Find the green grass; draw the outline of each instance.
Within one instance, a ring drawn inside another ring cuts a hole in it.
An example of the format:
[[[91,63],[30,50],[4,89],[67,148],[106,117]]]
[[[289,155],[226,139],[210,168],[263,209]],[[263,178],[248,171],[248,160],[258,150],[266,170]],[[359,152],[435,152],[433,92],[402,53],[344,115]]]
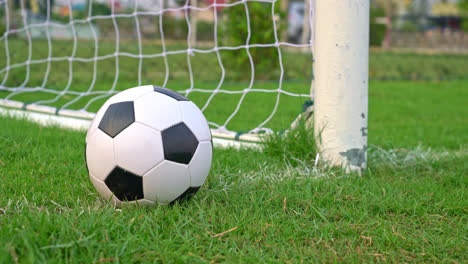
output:
[[[191,201],[170,207],[116,209],[101,200],[88,179],[83,156],[85,134],[32,124],[26,121],[0,117],[0,263],[22,262],[75,263],[111,262],[116,263],[198,263],[215,262],[236,263],[385,262],[465,262],[468,258],[467,229],[468,135],[467,83],[463,81],[437,83],[423,82],[370,82],[369,167],[362,177],[345,174],[338,170],[321,170],[313,167],[313,156],[304,152],[306,140],[296,141],[289,139],[270,145],[264,152],[242,151],[215,149],[212,169],[205,185]],[[301,131],[298,136],[304,139],[306,131]]]
[[[468,81],[432,82],[379,82],[375,81],[370,83],[369,94],[369,142],[381,146],[387,149],[398,148],[414,148],[420,145],[438,149],[442,148],[456,150],[462,145],[467,146],[468,142],[468,108],[466,104],[468,96]]]

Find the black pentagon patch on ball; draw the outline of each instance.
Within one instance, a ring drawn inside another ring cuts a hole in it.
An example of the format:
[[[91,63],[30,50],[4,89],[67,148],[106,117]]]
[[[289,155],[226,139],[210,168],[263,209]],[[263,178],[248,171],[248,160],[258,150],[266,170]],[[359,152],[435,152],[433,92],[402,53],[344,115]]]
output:
[[[164,94],[178,101],[190,101],[189,99],[182,95],[176,92],[169,89],[160,87],[154,86],[154,91],[157,92]]]
[[[134,107],[134,103],[130,101],[121,102],[110,105],[103,116],[99,124],[98,128],[104,132],[108,135],[113,138],[126,128],[132,124],[135,120]]]
[[[179,123],[162,131],[162,137],[164,153],[165,159],[167,160],[185,164],[188,164],[192,158],[198,146],[198,140],[189,128],[183,123]]]
[[[121,201],[132,201],[144,198],[143,192],[142,177],[136,175],[117,166],[107,177],[104,182],[116,197]]]
[[[201,187],[189,187],[188,189],[173,201],[168,205],[173,205],[177,202],[183,202],[188,200],[191,198],[197,193],[200,188]]]

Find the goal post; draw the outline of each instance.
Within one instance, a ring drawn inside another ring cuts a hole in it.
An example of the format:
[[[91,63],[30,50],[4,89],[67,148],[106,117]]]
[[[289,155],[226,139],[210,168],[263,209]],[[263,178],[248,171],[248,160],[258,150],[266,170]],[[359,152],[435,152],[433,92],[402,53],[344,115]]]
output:
[[[368,0],[315,0],[316,17],[315,40],[313,49],[314,59],[314,75],[313,88],[315,99],[314,125],[316,141],[322,159],[334,166],[342,166],[349,170],[355,170],[360,171],[367,166],[367,153],[368,85],[369,35],[369,20],[370,4]]]

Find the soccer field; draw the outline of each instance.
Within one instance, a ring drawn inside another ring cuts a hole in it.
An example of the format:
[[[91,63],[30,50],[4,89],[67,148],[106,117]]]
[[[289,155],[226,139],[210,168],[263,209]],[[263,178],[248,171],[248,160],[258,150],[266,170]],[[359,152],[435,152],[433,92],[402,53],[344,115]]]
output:
[[[226,149],[215,149],[212,169],[206,183],[191,201],[171,207],[141,208],[136,207],[116,209],[101,199],[88,179],[83,153],[85,133],[40,126],[23,120],[0,117],[0,258],[0,263],[24,262],[73,263],[113,262],[118,263],[199,263],[212,262],[243,263],[378,262],[464,262],[468,258],[466,241],[467,231],[468,135],[467,81],[417,82],[402,81],[394,82],[371,81],[369,91],[369,167],[363,176],[347,175],[339,170],[323,170],[314,167],[311,137],[304,131],[298,131],[298,139],[291,138],[270,142],[262,152]]]

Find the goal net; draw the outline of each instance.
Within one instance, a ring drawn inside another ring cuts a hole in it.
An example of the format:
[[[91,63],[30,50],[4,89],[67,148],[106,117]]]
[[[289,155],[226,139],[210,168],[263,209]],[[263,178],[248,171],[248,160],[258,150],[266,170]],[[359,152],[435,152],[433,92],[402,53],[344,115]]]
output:
[[[211,0],[64,0],[0,0],[0,105],[60,115],[91,119],[106,99],[122,90],[137,86],[150,84],[169,88],[187,96],[201,108],[214,131],[237,136],[239,132],[258,133],[288,128],[312,98],[311,90],[312,74],[312,33],[314,17],[313,0],[295,2],[283,0],[241,0],[237,1]]]

